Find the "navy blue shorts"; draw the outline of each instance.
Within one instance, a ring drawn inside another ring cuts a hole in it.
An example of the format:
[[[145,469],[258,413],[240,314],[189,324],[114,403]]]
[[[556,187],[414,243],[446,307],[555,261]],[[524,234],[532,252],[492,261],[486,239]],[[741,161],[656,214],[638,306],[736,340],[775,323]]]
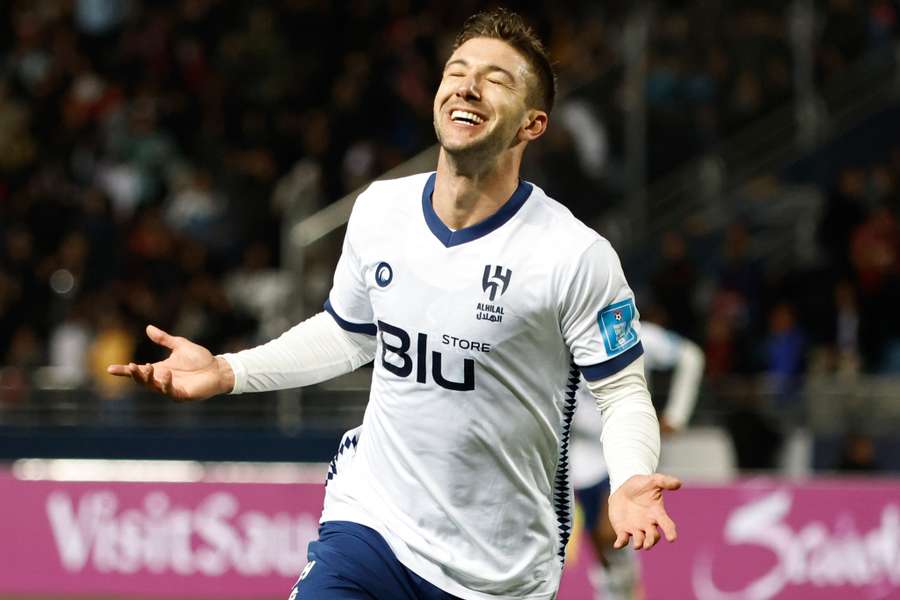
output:
[[[609,478],[605,478],[600,482],[592,486],[575,490],[575,495],[577,500],[581,506],[585,521],[584,528],[588,531],[593,531],[597,528],[601,515],[601,509],[609,495],[610,491],[610,482]]]
[[[320,525],[318,540],[310,543],[308,547],[308,562],[293,589],[289,600],[458,600],[453,596],[437,588],[408,569],[399,562],[381,535],[372,529],[359,524],[343,521],[332,521]]]

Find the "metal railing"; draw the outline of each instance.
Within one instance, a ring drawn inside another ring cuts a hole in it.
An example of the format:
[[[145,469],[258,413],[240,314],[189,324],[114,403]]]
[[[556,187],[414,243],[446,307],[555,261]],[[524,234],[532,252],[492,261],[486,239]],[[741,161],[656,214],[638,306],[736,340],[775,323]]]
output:
[[[329,241],[329,237],[341,231],[349,219],[355,199],[370,184],[366,184],[331,204],[298,220],[286,219],[283,234],[283,250],[282,254],[285,258],[285,266],[290,272],[295,282],[303,282],[310,270],[308,262],[311,254],[310,248],[315,245]],[[438,147],[436,143],[408,160],[378,177],[374,181],[403,177],[417,173],[434,169],[437,162]],[[294,294],[291,312],[296,321],[309,315],[311,310],[315,311],[319,310],[326,297],[319,289],[312,292],[297,289],[298,293]],[[295,204],[308,205],[307,200],[298,198]],[[336,241],[330,240],[333,247]]]
[[[804,426],[817,433],[833,435],[853,428],[876,434],[900,436],[900,377],[828,374],[808,376],[791,381],[762,376],[712,378],[704,380],[693,422],[701,424],[718,424],[735,409],[750,407],[785,427]],[[32,386],[0,386],[0,426],[29,427],[108,427],[131,426],[178,429],[205,428],[259,428],[282,429],[277,393],[217,397],[204,402],[178,403],[136,387],[114,397],[89,387],[70,389],[44,389]],[[362,368],[351,374],[308,388],[299,400],[303,426],[347,429],[360,424],[368,401],[371,368]],[[665,385],[658,385],[653,392],[664,403]]]

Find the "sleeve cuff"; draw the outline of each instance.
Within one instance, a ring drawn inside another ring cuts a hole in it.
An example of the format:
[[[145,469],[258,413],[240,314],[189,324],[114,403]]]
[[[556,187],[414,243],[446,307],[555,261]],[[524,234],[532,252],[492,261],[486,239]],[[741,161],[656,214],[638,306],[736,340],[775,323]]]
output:
[[[586,366],[578,366],[586,380],[595,381],[607,378],[617,373],[629,365],[643,355],[644,351],[642,344],[639,340],[638,343],[623,353],[611,359],[597,364]]]
[[[610,494],[614,493],[622,484],[635,475],[643,475],[648,476],[654,473],[653,469],[648,469],[646,465],[641,463],[633,463],[629,464],[621,464],[621,471],[628,474],[614,477],[610,474]]]
[[[365,334],[373,336],[377,335],[377,328],[375,324],[367,323],[353,323],[340,317],[334,309],[329,298],[324,305],[324,310],[330,314],[341,328],[348,332]]]
[[[244,391],[247,378],[247,370],[237,355],[232,353],[218,355],[228,363],[232,370],[234,375],[234,388],[228,393],[231,395],[242,394]]]

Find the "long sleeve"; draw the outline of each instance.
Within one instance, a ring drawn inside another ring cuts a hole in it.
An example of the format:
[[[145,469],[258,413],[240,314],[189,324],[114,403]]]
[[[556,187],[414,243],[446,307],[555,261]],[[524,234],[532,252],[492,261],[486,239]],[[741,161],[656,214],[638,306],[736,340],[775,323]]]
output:
[[[275,339],[262,345],[236,353],[222,355],[234,371],[235,383],[232,394],[267,391],[311,385],[352,371],[373,359],[376,345],[375,336],[349,332],[339,326],[331,315],[323,312],[303,321]]]
[[[636,474],[650,475],[654,472],[658,464],[660,448],[659,423],[651,401],[644,373],[644,358],[640,357],[611,377],[594,381],[587,380],[587,385],[593,395],[602,414],[602,439],[605,460],[609,471],[611,492],[616,490],[624,481]]]

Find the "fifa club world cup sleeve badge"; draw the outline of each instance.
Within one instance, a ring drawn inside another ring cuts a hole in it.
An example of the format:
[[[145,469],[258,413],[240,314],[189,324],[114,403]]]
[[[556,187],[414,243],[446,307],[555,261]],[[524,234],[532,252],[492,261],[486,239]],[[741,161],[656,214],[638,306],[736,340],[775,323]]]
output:
[[[634,346],[638,341],[638,335],[634,328],[634,319],[636,311],[633,299],[629,298],[606,307],[598,313],[598,322],[607,355],[611,357],[619,354]]]

